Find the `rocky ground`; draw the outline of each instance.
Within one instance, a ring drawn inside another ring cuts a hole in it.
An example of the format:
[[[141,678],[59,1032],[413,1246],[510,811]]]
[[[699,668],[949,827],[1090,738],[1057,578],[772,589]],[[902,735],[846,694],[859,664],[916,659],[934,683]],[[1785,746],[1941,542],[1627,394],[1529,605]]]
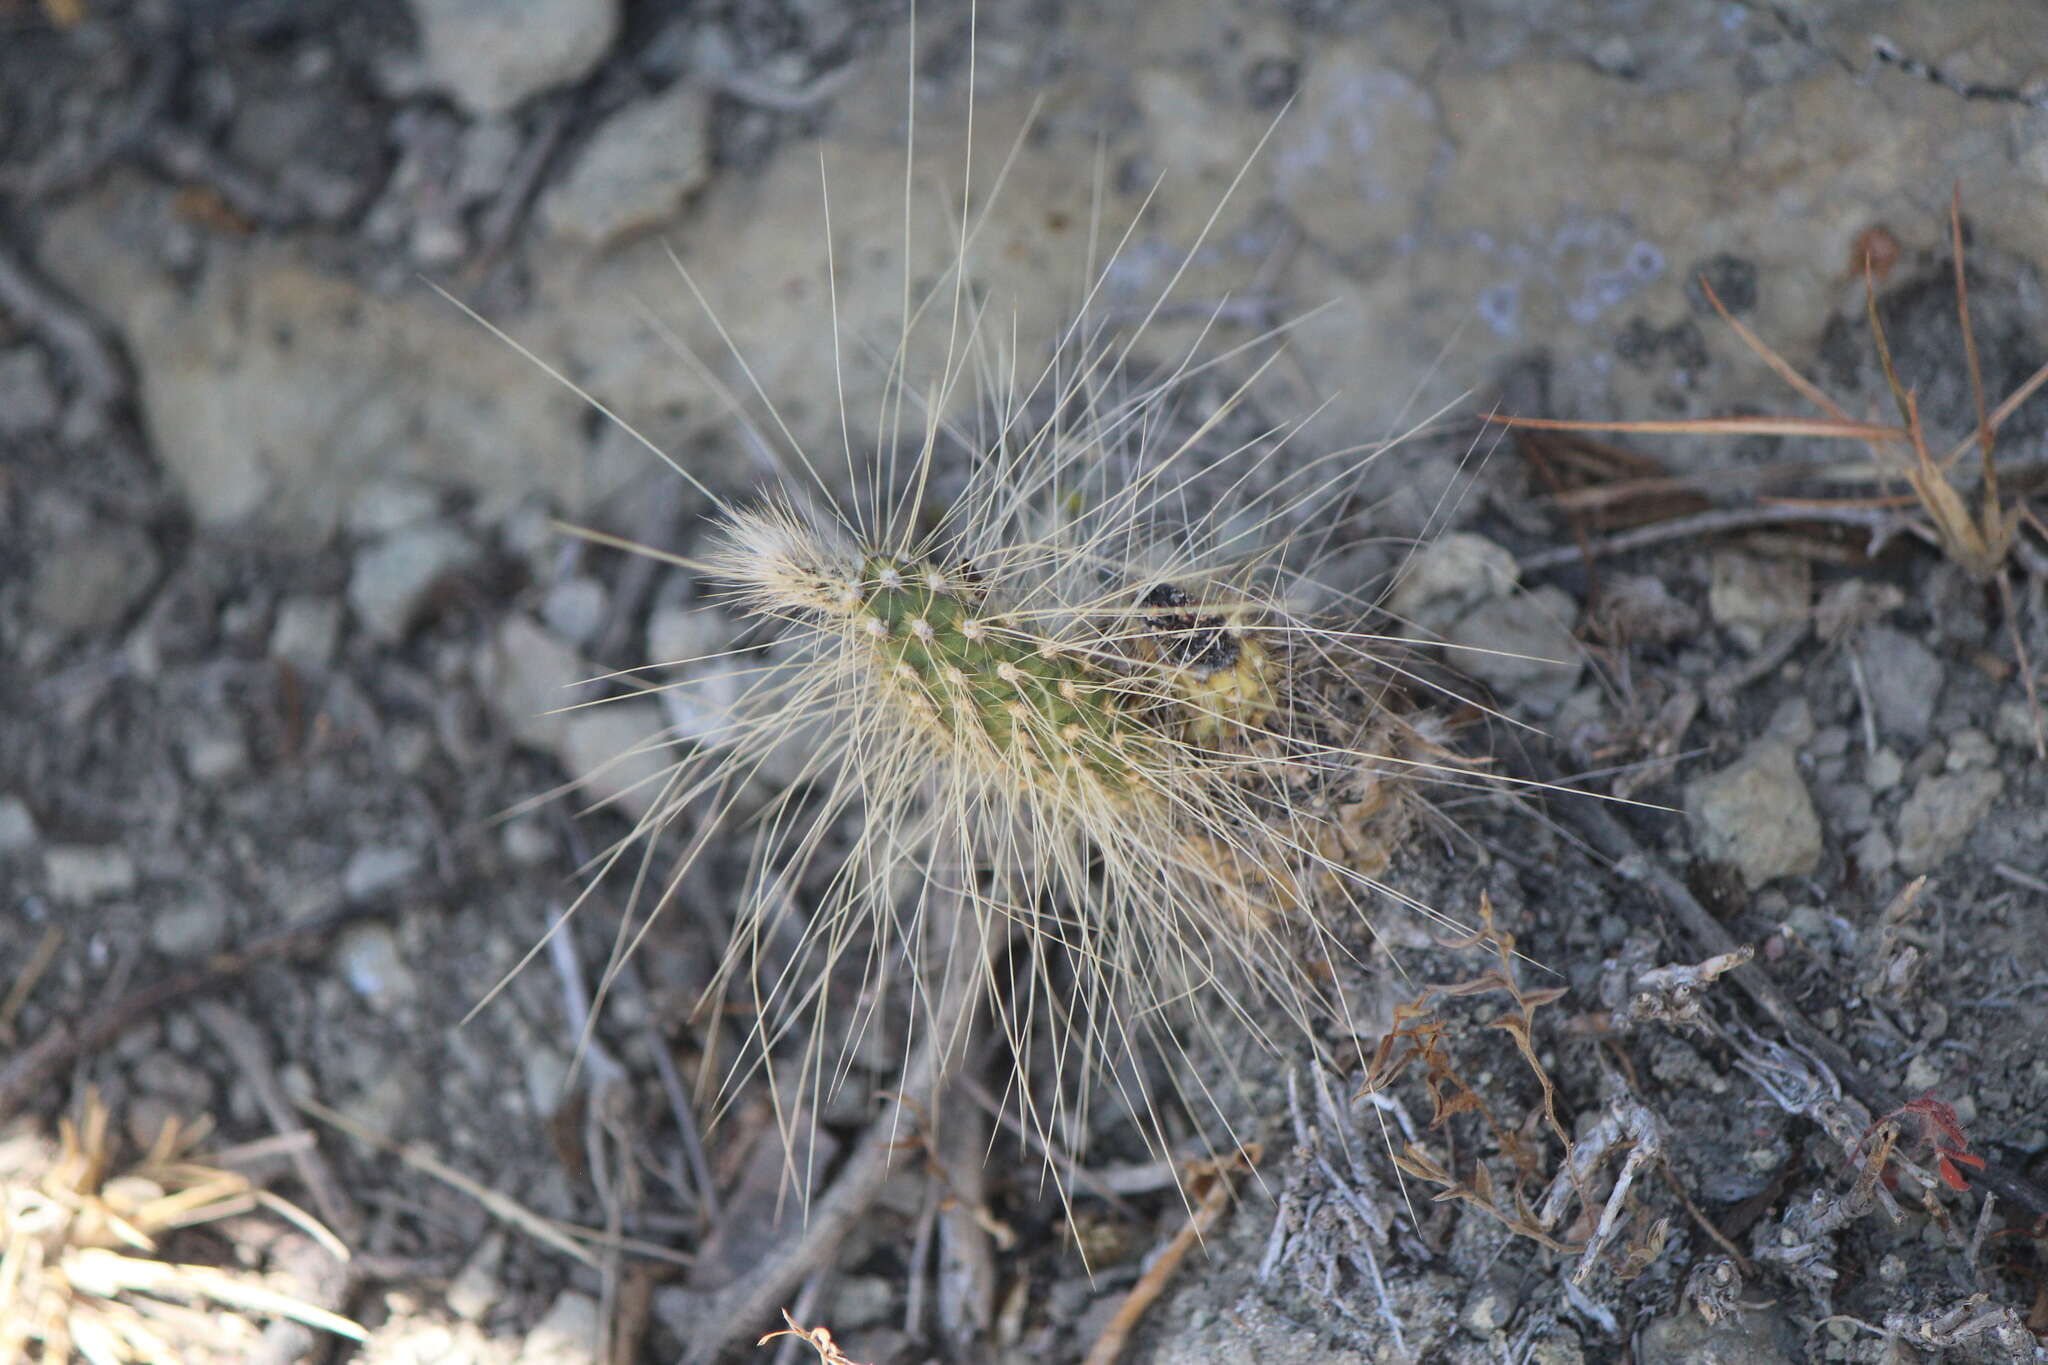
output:
[[[722,844],[584,1030],[619,912],[604,896],[493,997],[625,822],[553,789],[620,794],[644,768],[606,764],[664,725],[702,724],[649,698],[547,715],[594,672],[718,651],[736,630],[687,573],[559,536],[555,518],[688,551],[704,499],[450,299],[453,295],[613,407],[720,493],[759,487],[774,464],[727,400],[747,387],[715,316],[800,442],[838,445],[819,148],[855,422],[884,394],[903,278],[941,279],[971,133],[978,197],[1037,108],[975,247],[975,283],[1032,355],[1051,345],[1097,258],[1133,219],[1097,311],[1135,321],[1202,241],[1145,344],[1171,356],[1214,320],[1213,352],[1292,319],[1271,416],[1319,413],[1302,440],[1355,445],[1475,394],[1368,472],[1358,535],[1428,543],[1398,593],[1402,616],[1449,640],[1508,651],[1464,662],[1511,720],[1483,731],[1503,770],[1640,801],[1442,799],[1459,832],[1419,840],[1396,867],[1403,892],[1471,914],[1483,893],[1523,959],[1445,948],[1388,912],[1411,977],[1377,987],[1400,1072],[1373,1104],[1354,1075],[1265,1063],[1244,1113],[1266,1156],[1136,1328],[1130,1358],[1163,1361],[2024,1361],[2048,1355],[2048,772],[2025,669],[2048,661],[2043,399],[2002,426],[1998,506],[2021,511],[2008,555],[1975,566],[1870,471],[1864,446],[1793,435],[1499,439],[1473,418],[1486,409],[1590,421],[1816,412],[1744,348],[1745,325],[1862,419],[1896,421],[1862,302],[1867,259],[1898,368],[1941,451],[1974,425],[1948,247],[1952,190],[1964,206],[1975,339],[1992,406],[2048,360],[2048,36],[2002,2],[1153,5],[919,7],[915,237],[903,235],[906,15],[897,3],[644,4],[435,0],[235,6],[0,0],[0,1118],[44,1134],[95,1087],[137,1145],[170,1116],[214,1115],[220,1144],[312,1130],[256,1172],[358,1249],[350,1267],[256,1213],[180,1235],[179,1257],[251,1267],[369,1327],[363,1361],[664,1360],[704,1344],[716,1292],[777,1240],[775,1125],[751,1097],[708,1131],[690,1085],[710,1038],[693,1012],[748,854]],[[1033,1160],[1000,1146],[962,1230],[959,1186],[908,1160],[793,1307],[864,1361],[1080,1359],[1190,1208],[1108,1129],[1088,1157],[1127,1188],[1059,1209]],[[854,1146],[892,1072],[878,1055],[824,1120],[827,1152]],[[1395,1173],[1382,1138],[1407,1124],[1444,1171]],[[1460,1076],[1489,1111],[1428,1120]],[[266,1359],[325,1349],[279,1328]],[[1426,995],[1499,969],[1490,993]]]

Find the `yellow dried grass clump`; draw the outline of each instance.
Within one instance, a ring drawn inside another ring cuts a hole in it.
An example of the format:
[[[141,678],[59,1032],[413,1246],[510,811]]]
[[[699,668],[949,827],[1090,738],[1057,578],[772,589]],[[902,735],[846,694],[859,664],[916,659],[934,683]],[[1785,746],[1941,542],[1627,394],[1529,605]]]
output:
[[[201,1353],[227,1360],[255,1345],[261,1318],[284,1318],[355,1341],[366,1332],[354,1322],[269,1286],[257,1274],[158,1260],[159,1242],[169,1233],[264,1208],[280,1213],[345,1257],[339,1242],[307,1216],[238,1173],[199,1161],[193,1152],[211,1130],[210,1119],[188,1125],[169,1118],[140,1158],[121,1165],[110,1112],[96,1091],[88,1092],[77,1119],[62,1119],[56,1141],[26,1127],[0,1138],[0,1365],[27,1360],[52,1365],[78,1358],[99,1365],[181,1365]]]

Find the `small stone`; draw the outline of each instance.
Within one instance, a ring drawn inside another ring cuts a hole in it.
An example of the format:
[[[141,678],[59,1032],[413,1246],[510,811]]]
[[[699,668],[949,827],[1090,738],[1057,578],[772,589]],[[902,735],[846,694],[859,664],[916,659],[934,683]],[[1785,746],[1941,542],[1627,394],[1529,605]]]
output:
[[[1439,632],[1477,603],[1505,596],[1519,580],[1520,569],[1512,554],[1487,538],[1473,533],[1452,533],[1429,543],[1407,563],[1388,598],[1388,611],[1403,624],[1433,634]]]
[[[1595,45],[1588,56],[1595,68],[1607,74],[1624,78],[1632,77],[1637,72],[1638,60],[1633,47],[1626,37],[1617,33],[1611,33]]]
[[[1576,1332],[1560,1324],[1535,1342],[1527,1359],[1530,1365],[1584,1365],[1585,1356],[1582,1342]]]
[[[82,904],[127,894],[135,888],[138,878],[133,862],[123,849],[109,845],[53,845],[45,850],[45,872],[50,896],[62,902]]]
[[[1847,727],[1836,725],[1817,729],[1805,744],[1806,751],[1815,758],[1840,758],[1847,754],[1851,741],[1851,736]]]
[[[151,589],[160,571],[160,558],[148,537],[134,526],[103,524],[57,544],[40,558],[31,581],[28,608],[40,620],[62,631],[81,633],[104,630],[120,623]]]
[[[268,644],[270,657],[282,660],[303,673],[316,675],[325,671],[333,658],[341,622],[341,606],[338,601],[322,597],[298,596],[285,599],[278,609]]]
[[[21,853],[33,848],[39,839],[39,831],[32,813],[20,798],[10,795],[0,798],[0,857]]]
[[[569,714],[560,709],[591,698],[574,684],[592,676],[593,671],[574,648],[526,616],[514,614],[503,620],[494,638],[478,652],[470,671],[488,705],[520,742],[541,750],[552,750],[561,744]]]
[[[631,104],[600,127],[567,174],[543,200],[542,219],[553,234],[599,247],[647,230],[671,218],[708,177],[711,165],[710,142],[711,86],[697,81],[678,80],[656,97]]]
[[[54,425],[61,412],[60,396],[51,380],[47,361],[41,350],[28,346],[18,346],[0,352],[0,437],[19,437],[46,430]]]
[[[429,77],[469,114],[487,116],[507,113],[540,92],[579,80],[594,68],[610,48],[618,32],[620,18],[618,0],[528,0],[513,6],[496,0],[410,0]]]
[[[434,588],[450,575],[474,563],[478,557],[477,547],[462,533],[437,523],[402,529],[358,554],[347,592],[349,603],[366,628],[381,640],[401,640],[423,612]]]
[[[1709,592],[1709,610],[1714,620],[1751,653],[1761,648],[1767,633],[1808,619],[1811,596],[1811,568],[1804,559],[1768,559],[1740,551],[1720,551],[1713,556]]]
[[[1912,1058],[1907,1067],[1904,1079],[1905,1088],[1910,1093],[1926,1093],[1936,1090],[1941,1084],[1944,1074],[1941,1068],[1934,1059],[1932,1052],[1922,1052]]]
[[[152,947],[165,956],[173,958],[190,958],[202,956],[215,950],[226,939],[226,917],[224,905],[219,900],[206,899],[154,914],[149,922],[149,936]]]
[[[1916,743],[1927,738],[1945,675],[1940,661],[1915,638],[1886,626],[1869,626],[1863,632],[1856,647],[1875,721],[1883,735]]]
[[[862,1276],[856,1275],[840,1279],[833,1290],[832,1309],[829,1318],[836,1328],[851,1329],[865,1327],[884,1321],[899,1302],[897,1283],[886,1277],[872,1275]]]
[[[1945,766],[1950,773],[1995,766],[1997,759],[1996,747],[1990,737],[1982,731],[1974,728],[1963,728],[1949,735]]]
[[[1460,647],[1449,650],[1449,661],[1457,668],[1525,706],[1534,715],[1548,715],[1556,711],[1573,690],[1584,667],[1583,652],[1571,629],[1578,613],[1575,601],[1561,589],[1548,584],[1516,597],[1495,599],[1480,604],[1444,633],[1448,643]]]
[[[1880,827],[1873,827],[1866,832],[1852,848],[1852,855],[1858,867],[1866,879],[1881,875],[1889,870],[1896,862],[1896,848],[1888,834]]]
[[[250,765],[250,750],[240,730],[229,728],[207,730],[188,736],[181,746],[186,770],[194,781],[207,785],[218,785],[246,773]]]
[[[356,850],[344,868],[342,881],[344,895],[351,902],[367,901],[395,890],[414,878],[420,866],[420,856],[415,850],[398,847],[370,847]]]
[[[1869,758],[1865,766],[1865,782],[1873,792],[1880,793],[1890,790],[1902,780],[1904,772],[1904,762],[1895,751],[1886,747],[1880,747]]]
[[[527,1335],[517,1359],[518,1365],[594,1365],[600,1332],[599,1304],[595,1298],[572,1290],[564,1292],[555,1299],[541,1319]]]
[[[1484,1339],[1505,1328],[1519,1307],[1518,1299],[1503,1286],[1489,1281],[1480,1284],[1466,1300],[1459,1314],[1459,1325],[1473,1336]]]
[[[2015,748],[2032,749],[2036,743],[2035,710],[2025,700],[2014,699],[2000,703],[1994,722],[1994,733],[2001,743]],[[2048,718],[2043,718],[2044,728],[2048,728]]]
[[[2004,776],[1996,770],[1978,769],[1962,773],[1921,778],[1899,813],[1896,824],[1897,861],[1900,868],[1911,875],[1929,871],[1960,849],[2003,791]]]
[[[1774,1307],[1740,1309],[1710,1325],[1694,1311],[1679,1311],[1652,1321],[1639,1336],[1641,1365],[1792,1365],[1802,1357],[1798,1352],[1799,1336],[1787,1318]]]
[[[441,495],[428,485],[405,479],[379,479],[363,487],[351,502],[345,522],[346,529],[356,536],[368,538],[376,537],[435,518],[440,509]]]
[[[604,623],[608,598],[603,585],[593,578],[580,576],[554,584],[548,591],[542,605],[542,618],[551,629],[566,640],[579,646],[587,644]]]
[[[482,1320],[503,1295],[503,1285],[498,1277],[506,1244],[503,1232],[494,1231],[487,1234],[448,1286],[445,1297],[448,1308],[462,1319],[474,1322]]]
[[[595,801],[616,802],[619,808],[635,820],[646,815],[663,792],[663,775],[672,764],[662,737],[666,718],[658,702],[641,699],[622,699],[572,713],[567,719],[558,756],[569,773]]]
[[[1806,876],[1817,869],[1822,849],[1821,826],[1790,746],[1778,740],[1761,740],[1727,769],[1689,783],[1685,795],[1686,810],[1696,823],[1698,844],[1704,856],[1736,866],[1751,891],[1781,876]]]
[[[1766,733],[1796,748],[1803,747],[1815,738],[1816,726],[1810,706],[1803,697],[1790,697],[1778,706],[1766,725]]]
[[[551,860],[556,855],[556,841],[539,821],[531,818],[522,818],[507,822],[500,834],[501,847],[508,860],[519,866],[536,866]]]
[[[672,605],[659,608],[651,614],[646,631],[647,648],[651,662],[668,665],[689,664],[729,648],[734,635],[733,622],[718,608]]]
[[[404,961],[397,942],[390,928],[379,922],[358,926],[343,936],[336,948],[337,965],[342,978],[355,993],[379,1009],[388,1012],[411,1002],[418,994],[417,978]]]
[[[620,809],[636,818],[647,813],[662,790],[662,775],[671,763],[661,737],[667,724],[661,704],[644,698],[619,699],[597,706],[563,710],[588,699],[587,690],[572,686],[595,672],[567,643],[523,616],[508,616],[492,645],[478,655],[471,670],[490,705],[521,742],[552,753],[592,798],[617,801]]]
[[[545,1115],[554,1114],[564,1102],[571,1073],[571,1062],[567,1056],[545,1045],[536,1045],[526,1049],[523,1056],[523,1072],[527,1098],[535,1114]]]

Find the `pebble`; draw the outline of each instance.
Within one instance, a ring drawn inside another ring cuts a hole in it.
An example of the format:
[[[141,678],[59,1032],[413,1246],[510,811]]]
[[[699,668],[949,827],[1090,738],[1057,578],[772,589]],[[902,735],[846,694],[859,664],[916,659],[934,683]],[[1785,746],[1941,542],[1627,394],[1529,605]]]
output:
[[[0,856],[22,853],[34,847],[39,838],[39,831],[32,813],[21,799],[12,795],[0,796]]]
[[[1817,731],[1811,708],[1804,698],[1795,696],[1785,700],[1775,709],[1766,726],[1766,733],[1771,737],[1779,739],[1796,748],[1805,747],[1816,737]]]
[[[1584,1365],[1585,1357],[1582,1341],[1575,1331],[1560,1324],[1536,1340],[1530,1353],[1527,1357],[1528,1365]]]
[[[502,1297],[504,1291],[499,1275],[506,1243],[503,1232],[493,1231],[485,1236],[448,1286],[445,1297],[448,1308],[459,1317],[469,1321],[480,1321]]]
[[[39,620],[62,631],[81,633],[108,629],[123,620],[155,584],[161,561],[154,546],[144,533],[131,525],[99,525],[55,545],[40,558],[30,588],[29,609]]]
[[[1919,781],[1901,809],[1896,822],[1897,861],[1900,868],[1911,875],[1931,870],[1960,848],[2003,791],[2004,776],[1996,770],[1976,769],[1967,772],[1926,776]]]
[[[500,835],[501,848],[508,860],[519,866],[536,866],[546,862],[556,855],[556,841],[540,821],[529,817],[512,820],[505,824]]]
[[[1812,590],[1810,565],[1803,559],[1766,558],[1733,550],[1717,552],[1712,558],[1708,599],[1710,615],[1743,647],[1753,652],[1760,649],[1768,632],[1808,619]]]
[[[1821,825],[1791,748],[1780,740],[1761,740],[1727,768],[1687,784],[1684,805],[1696,825],[1696,839],[1704,856],[1736,866],[1750,891],[1779,877],[1808,875],[1817,869],[1822,849]]]
[[[149,922],[149,940],[154,949],[165,956],[175,958],[191,958],[205,955],[217,949],[226,939],[226,908],[219,899],[209,898],[197,900],[152,915]]]
[[[1571,630],[1578,613],[1575,601],[1559,587],[1547,585],[1518,596],[1482,602],[1444,632],[1446,641],[1459,647],[1448,652],[1449,663],[1505,696],[1516,698],[1529,712],[1541,716],[1554,713],[1575,688],[1584,667],[1583,652]]]
[[[1944,761],[1946,769],[1952,773],[1996,766],[1997,750],[1990,736],[1975,728],[1965,728],[1954,731],[1948,738],[1947,753]]]
[[[1402,571],[1387,601],[1387,610],[1407,626],[1438,634],[1477,603],[1506,596],[1519,580],[1519,566],[1510,552],[1483,536],[1471,533],[1454,533],[1437,538],[1416,554]]]
[[[47,360],[40,350],[29,346],[17,346],[0,352],[0,437],[19,437],[46,430],[54,425],[61,411],[60,397],[51,379]]]
[[[1459,1325],[1475,1337],[1486,1339],[1496,1332],[1503,1331],[1519,1307],[1519,1300],[1503,1285],[1489,1281],[1480,1284],[1466,1300],[1459,1313]]]
[[[470,115],[487,116],[507,113],[538,93],[579,80],[593,70],[612,45],[621,23],[618,0],[527,0],[512,6],[497,0],[409,0],[430,79]]]
[[[138,880],[134,863],[123,849],[110,845],[53,845],[44,850],[45,872],[49,894],[58,901],[80,905],[132,892]]]
[[[1865,833],[1852,848],[1852,855],[1858,867],[1866,879],[1879,876],[1888,871],[1897,862],[1897,851],[1892,839],[1881,827],[1873,827]]]
[[[1856,647],[1876,725],[1885,736],[1918,743],[1928,736],[1945,673],[1938,659],[1917,639],[1886,626],[1866,627]]]
[[[900,1300],[896,1282],[884,1276],[872,1275],[857,1275],[841,1278],[834,1287],[829,1320],[838,1328],[851,1329],[869,1326],[886,1320]]]
[[[603,585],[594,578],[579,576],[554,584],[546,593],[542,606],[541,617],[551,629],[564,639],[578,646],[586,645],[604,624],[607,605],[607,596]]]
[[[1653,1320],[1638,1337],[1640,1365],[1793,1365],[1800,1357],[1795,1353],[1798,1336],[1782,1313],[1773,1307],[1738,1311],[1710,1325],[1694,1311],[1681,1311]]]
[[[382,640],[401,640],[423,613],[433,589],[451,574],[476,562],[479,550],[463,533],[441,524],[425,524],[404,529],[378,541],[358,555],[347,589],[348,603],[368,630]]]
[[[441,495],[437,490],[416,480],[394,478],[375,480],[363,487],[351,501],[345,521],[346,530],[359,537],[376,537],[435,518],[440,509]]]
[[[1873,792],[1882,793],[1898,785],[1904,775],[1904,762],[1895,751],[1887,747],[1880,747],[1869,758],[1865,766],[1865,782]]]
[[[380,923],[369,923],[351,930],[342,937],[336,948],[337,965],[341,976],[355,993],[382,1011],[389,1012],[413,1001],[418,995],[418,979],[404,961],[391,928]]]
[[[1994,722],[1994,733],[2001,743],[2017,748],[2032,750],[2035,743],[2035,718],[2033,709],[2024,699],[2011,699],[2000,704]]]
[[[421,859],[417,850],[402,847],[378,846],[361,848],[352,854],[344,868],[342,880],[344,896],[351,902],[366,901],[397,889],[411,880],[419,870]]]
[[[646,631],[647,650],[651,661],[669,665],[690,664],[729,647],[735,632],[733,624],[722,611],[714,607],[668,605],[656,609],[650,616]]]
[[[570,1290],[559,1295],[527,1335],[516,1359],[518,1365],[594,1365],[600,1332],[599,1306],[597,1300],[586,1294]]]
[[[1931,1052],[1921,1052],[1913,1057],[1908,1064],[1904,1079],[1905,1088],[1911,1093],[1925,1093],[1935,1091],[1941,1084],[1945,1074]]]
[[[588,698],[586,691],[570,686],[594,673],[572,646],[524,615],[507,615],[493,639],[480,648],[472,664],[471,674],[487,704],[520,742],[542,750],[555,750],[562,741],[568,715],[559,709]]]
[[[333,658],[341,624],[341,604],[325,597],[296,596],[285,599],[279,606],[269,639],[268,650],[271,657],[284,661],[302,673],[316,675],[325,671]]]
[[[542,218],[550,233],[599,247],[647,230],[671,218],[706,180],[711,168],[710,130],[712,91],[705,83],[685,79],[676,81],[659,95],[628,106],[600,127],[565,176],[542,201]]]
[[[570,686],[595,672],[569,644],[525,617],[509,616],[494,641],[479,652],[471,670],[489,705],[522,743],[552,753],[589,796],[598,800],[616,799],[620,809],[636,818],[647,813],[662,790],[660,776],[673,760],[660,736],[669,725],[660,702],[635,697],[568,711],[560,709],[588,699],[586,690]]]
[[[187,774],[195,781],[205,785],[218,785],[247,773],[250,765],[250,749],[240,730],[232,727],[232,721],[223,720],[219,728],[207,729],[186,736],[180,745]]]
[[[616,801],[619,808],[636,820],[649,812],[663,791],[662,775],[674,761],[662,737],[667,719],[658,702],[644,699],[622,699],[569,714],[558,756],[566,769],[588,795],[599,801]]]
[[[528,1101],[534,1114],[545,1116],[556,1114],[565,1103],[571,1074],[571,1062],[569,1057],[543,1044],[535,1044],[524,1049],[522,1061],[524,1082]]]

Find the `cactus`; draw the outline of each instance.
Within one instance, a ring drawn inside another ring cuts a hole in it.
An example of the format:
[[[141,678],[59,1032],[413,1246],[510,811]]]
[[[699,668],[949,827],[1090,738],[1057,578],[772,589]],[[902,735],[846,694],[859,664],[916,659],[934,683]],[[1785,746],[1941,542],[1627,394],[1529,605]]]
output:
[[[710,995],[757,1020],[751,1050],[728,1074],[726,1096],[755,1071],[800,1077],[780,1115],[812,1114],[876,1012],[904,1005],[891,974],[907,973],[914,1027],[945,1033],[967,1025],[938,1018],[930,906],[958,900],[986,948],[988,999],[1019,1072],[1013,1094],[1030,1123],[1048,1132],[1084,1103],[1097,1067],[1144,1043],[1178,1055],[1185,1007],[1265,1040],[1274,1008],[1303,1035],[1343,1006],[1329,966],[1354,953],[1359,919],[1416,811],[1408,777],[1451,761],[1403,695],[1404,670],[1377,636],[1301,613],[1296,549],[1340,529],[1325,520],[1381,446],[1297,461],[1290,428],[1258,420],[1251,379],[1218,392],[1207,361],[1137,376],[1132,346],[1081,314],[1035,377],[991,352],[1003,341],[968,281],[974,221],[964,208],[947,229],[963,253],[948,276],[913,307],[909,285],[876,450],[864,461],[849,434],[843,485],[788,439],[789,490],[741,506],[663,455],[715,508],[708,552],[697,558],[662,553],[747,614],[782,623],[776,646],[717,725],[697,725],[651,813],[598,866],[631,874],[631,906],[650,915],[669,901],[778,753],[797,753],[797,775],[776,785],[759,813],[749,876]],[[902,372],[914,330],[942,327],[945,351],[932,392],[919,395]],[[943,415],[949,390],[966,375],[979,386],[980,411],[964,424]],[[1133,1114],[1161,1148],[1169,1141],[1158,1115],[1139,1099]],[[535,361],[610,419],[623,420],[557,370]],[[923,407],[926,429],[905,438],[903,409]],[[654,856],[664,834],[681,839],[673,862]]]

